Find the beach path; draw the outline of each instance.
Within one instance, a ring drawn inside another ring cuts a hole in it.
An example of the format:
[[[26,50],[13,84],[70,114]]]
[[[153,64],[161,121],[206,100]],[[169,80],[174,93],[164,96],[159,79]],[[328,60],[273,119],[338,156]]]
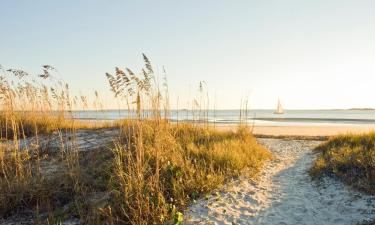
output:
[[[258,141],[274,153],[275,159],[268,163],[257,179],[251,179],[244,177],[234,180],[204,199],[199,200],[190,206],[185,213],[185,224],[227,224],[231,225],[248,224],[262,224],[269,225],[278,224],[282,225],[293,224],[355,224],[375,218],[375,197],[368,196],[353,190],[332,178],[324,178],[321,182],[312,181],[308,172],[316,156],[311,150],[320,143],[320,141],[275,139],[258,138]]]

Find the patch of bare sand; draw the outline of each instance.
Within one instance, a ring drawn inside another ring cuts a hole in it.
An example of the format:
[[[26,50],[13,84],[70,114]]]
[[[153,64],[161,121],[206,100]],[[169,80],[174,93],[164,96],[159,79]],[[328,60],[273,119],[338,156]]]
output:
[[[375,131],[375,126],[366,125],[356,126],[355,125],[351,126],[344,126],[334,125],[330,126],[326,125],[312,126],[297,125],[295,126],[255,126],[249,129],[253,129],[253,133],[256,135],[277,136],[331,136],[340,134],[353,133],[355,134],[368,132]],[[235,125],[217,125],[217,129],[228,130],[235,130],[237,126]]]
[[[375,219],[375,198],[357,192],[348,188],[338,181],[327,177],[319,184],[312,182],[307,172],[316,156],[310,150],[320,143],[319,141],[311,141],[272,139],[257,139],[274,153],[276,159],[269,163],[260,175],[259,179],[254,180],[243,177],[228,184],[207,199],[203,199],[190,206],[186,212],[186,224],[213,224],[217,225],[226,224],[231,225],[238,224],[263,224],[267,225],[280,224],[284,225],[291,224],[327,224],[356,224],[361,221],[369,219]]]

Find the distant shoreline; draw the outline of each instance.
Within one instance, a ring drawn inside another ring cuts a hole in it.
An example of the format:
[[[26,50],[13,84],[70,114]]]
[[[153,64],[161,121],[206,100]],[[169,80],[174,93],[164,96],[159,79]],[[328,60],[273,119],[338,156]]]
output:
[[[336,124],[300,125],[277,125],[255,124],[247,123],[248,128],[253,132],[254,136],[259,137],[267,137],[287,139],[315,140],[326,140],[331,136],[343,134],[358,134],[370,132],[375,132],[375,124],[347,125]],[[221,130],[231,130],[235,131],[239,127],[240,123],[229,123],[225,124],[221,123],[207,123],[210,127]],[[85,120],[85,122],[96,123],[107,123],[110,121],[100,120]],[[202,125],[205,123],[195,123],[198,125]],[[177,122],[173,122],[171,123],[177,124]]]
[[[375,111],[375,108],[370,108],[364,107],[366,108],[345,108],[319,109],[320,108],[314,109],[290,109],[286,108],[283,110],[288,111],[353,111]],[[80,109],[70,110],[66,110],[66,112],[98,112],[98,113],[111,111],[112,112],[123,112],[128,111],[125,107],[124,109],[86,109],[84,110]],[[242,109],[202,109],[202,111],[239,111]],[[251,108],[247,110],[250,111],[273,111],[276,109],[270,108]],[[169,111],[189,112],[198,111],[197,109],[195,110],[183,108],[181,109],[170,109]],[[154,111],[151,109],[147,110],[142,110],[146,112],[149,111]],[[56,112],[62,112],[58,110],[57,110]],[[165,110],[159,110],[162,112]],[[134,111],[135,110],[131,110],[129,111]],[[244,111],[243,108],[242,111]]]
[[[347,110],[357,110],[366,111],[370,111],[375,110],[375,108],[351,108]]]
[[[357,119],[335,118],[280,118],[248,118],[247,124],[251,124],[255,123],[258,127],[261,125],[256,123],[262,121],[269,122],[273,122],[278,124],[264,124],[263,126],[271,125],[276,126],[287,126],[292,124],[297,126],[302,125],[300,126],[309,125],[317,126],[324,125],[340,125],[344,126],[357,125],[375,125],[375,119]],[[171,122],[176,123],[207,123],[212,124],[235,125],[245,123],[238,120],[218,119],[217,121],[195,120],[178,119],[180,120],[170,119]],[[74,118],[77,120],[93,122],[113,122],[119,119],[101,118],[93,118]]]

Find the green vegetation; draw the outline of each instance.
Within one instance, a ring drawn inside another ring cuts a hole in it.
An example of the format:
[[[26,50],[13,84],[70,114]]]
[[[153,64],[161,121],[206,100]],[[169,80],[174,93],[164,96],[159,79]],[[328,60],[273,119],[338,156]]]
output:
[[[322,144],[316,148],[316,151],[320,153],[320,154],[311,170],[312,177],[320,177],[322,174],[327,175],[334,175],[346,183],[360,190],[373,194],[375,194],[375,133],[368,133],[370,134],[354,135],[343,135],[331,138],[328,142]]]
[[[68,141],[74,140],[78,128],[91,128],[94,132],[96,127],[71,119],[72,108],[87,108],[87,97],[74,97],[70,95],[68,86],[60,81],[52,83],[50,72],[54,70],[51,66],[43,66],[43,73],[36,82],[36,78],[20,70],[6,70],[1,78],[1,101],[2,113],[0,117],[1,138],[4,142],[0,146],[0,218],[18,217],[25,211],[31,215],[33,224],[57,224],[68,219],[77,219],[83,224],[181,224],[184,218],[183,211],[192,201],[222,185],[227,180],[242,174],[254,177],[261,170],[263,163],[271,157],[270,153],[258,144],[247,127],[239,127],[237,131],[219,131],[200,121],[205,121],[202,105],[208,105],[202,94],[202,85],[200,85],[201,97],[200,101],[195,100],[200,124],[175,124],[168,121],[166,117],[169,113],[168,88],[165,81],[159,88],[150,62],[144,54],[145,67],[138,76],[129,69],[125,72],[116,67],[116,75],[106,74],[115,97],[127,107],[129,117],[115,123],[112,128],[120,131],[106,147],[84,151],[79,151],[79,143],[73,142],[70,146],[61,134],[66,133],[73,135]],[[58,139],[59,149],[55,151],[46,151],[40,147],[39,142],[53,135]],[[35,141],[25,145],[21,145],[22,139],[33,136]]]

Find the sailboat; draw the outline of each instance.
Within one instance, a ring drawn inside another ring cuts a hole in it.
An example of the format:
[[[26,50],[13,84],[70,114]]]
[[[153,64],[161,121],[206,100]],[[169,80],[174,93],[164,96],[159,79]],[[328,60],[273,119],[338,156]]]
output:
[[[275,110],[274,114],[284,114],[284,111],[282,106],[280,102],[280,99],[278,99],[278,103],[276,111]]]

